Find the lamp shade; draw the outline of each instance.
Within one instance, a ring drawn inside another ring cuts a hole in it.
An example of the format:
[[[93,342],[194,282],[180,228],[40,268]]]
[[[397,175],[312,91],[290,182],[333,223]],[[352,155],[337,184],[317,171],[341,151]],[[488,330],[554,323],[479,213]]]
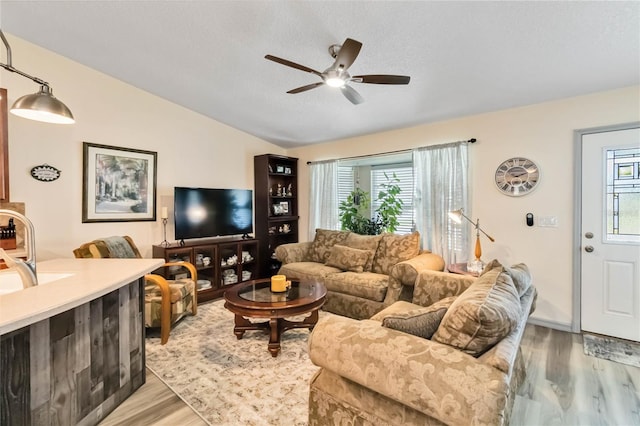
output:
[[[26,95],[16,100],[11,109],[12,114],[25,118],[50,123],[67,124],[71,124],[75,122],[74,118],[68,107],[54,96],[49,86],[45,85],[41,85],[39,92],[34,94]]]
[[[457,224],[461,224],[462,222],[462,220],[463,214],[461,209],[457,210],[451,211],[448,213],[449,218]]]

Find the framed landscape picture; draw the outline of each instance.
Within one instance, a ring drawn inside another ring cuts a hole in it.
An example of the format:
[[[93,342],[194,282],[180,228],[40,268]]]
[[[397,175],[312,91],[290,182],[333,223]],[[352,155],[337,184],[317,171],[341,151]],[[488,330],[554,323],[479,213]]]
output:
[[[83,142],[83,203],[82,222],[156,221],[156,216],[157,152],[146,151]]]

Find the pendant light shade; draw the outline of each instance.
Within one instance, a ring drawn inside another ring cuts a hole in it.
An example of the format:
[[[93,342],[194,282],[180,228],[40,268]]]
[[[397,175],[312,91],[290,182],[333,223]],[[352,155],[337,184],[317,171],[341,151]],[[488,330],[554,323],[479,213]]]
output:
[[[50,123],[65,124],[70,124],[75,123],[74,117],[68,107],[54,96],[48,83],[41,79],[30,75],[12,66],[12,59],[11,48],[1,29],[0,30],[0,37],[6,49],[7,63],[0,63],[0,67],[29,79],[40,85],[39,92],[21,97],[13,104],[11,111],[14,115],[33,120]]]
[[[54,96],[50,87],[46,85],[42,85],[38,93],[23,96],[14,103],[10,111],[14,114],[25,118],[49,123],[66,124],[72,124],[76,121],[68,107]]]

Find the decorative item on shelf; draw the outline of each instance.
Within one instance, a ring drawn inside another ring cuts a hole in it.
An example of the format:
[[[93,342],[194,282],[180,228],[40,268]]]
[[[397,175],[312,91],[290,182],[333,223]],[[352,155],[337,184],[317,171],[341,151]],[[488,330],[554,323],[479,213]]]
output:
[[[293,196],[292,189],[292,184],[289,184],[287,189],[287,193],[286,195],[290,197]]]
[[[284,173],[284,169],[285,170],[283,165],[276,165],[276,173]]]
[[[61,170],[46,164],[35,166],[31,169],[30,173],[33,178],[39,181],[46,182],[51,182],[57,180],[61,174]]]
[[[0,63],[0,66],[9,71],[31,80],[41,86],[37,93],[23,96],[16,100],[11,109],[11,113],[21,117],[37,121],[60,124],[72,124],[76,121],[68,107],[54,96],[48,83],[40,78],[34,77],[13,67],[12,62],[11,49],[4,33],[0,29],[0,37],[5,47],[7,55],[7,64]]]
[[[205,266],[209,266],[211,263],[211,257],[206,256],[204,257],[203,258],[203,265]]]
[[[197,281],[197,286],[198,290],[204,290],[209,289],[213,286],[211,286],[211,280],[201,279]]]
[[[196,266],[202,266],[203,264],[204,255],[200,253],[199,252],[196,256],[195,263],[196,261]]]
[[[167,207],[162,207],[161,213],[161,217],[163,226],[163,231],[164,239],[161,244],[162,246],[167,247],[170,245],[166,237],[166,230],[168,218],[168,211]]]
[[[229,266],[236,265],[238,260],[237,254],[236,256],[235,254],[226,259],[226,265]]]
[[[284,173],[287,174],[292,174],[292,170],[291,167],[285,167],[284,169]]]
[[[493,237],[489,236],[485,231],[480,228],[479,219],[474,222],[463,213],[463,209],[460,209],[449,212],[449,218],[458,224],[462,224],[462,217],[474,225],[476,231],[475,256],[475,260],[467,264],[467,271],[478,273],[482,272],[485,266],[481,259],[482,252],[480,240],[480,231],[492,242],[495,241]]]
[[[271,186],[269,189],[269,195],[273,195],[273,189]]]
[[[276,234],[276,232],[277,228],[274,226],[272,226],[268,228],[268,234],[272,235]]]
[[[282,212],[281,214],[285,215],[289,214],[289,202],[287,201],[282,201],[281,203],[280,201],[281,212]]]
[[[251,279],[252,273],[253,272],[249,271],[244,270],[243,272],[242,270],[242,281],[247,281]]]
[[[242,251],[242,263],[245,263],[253,261],[254,259],[249,252],[250,251]]]
[[[281,232],[284,233],[289,233],[291,230],[290,225],[287,223],[282,225],[282,228]]]
[[[272,164],[268,164],[268,169],[269,173],[273,173],[273,169],[271,165]]]
[[[228,269],[224,271],[223,272],[223,277],[222,281],[223,285],[227,285],[234,284],[238,282],[238,276],[233,269]]]

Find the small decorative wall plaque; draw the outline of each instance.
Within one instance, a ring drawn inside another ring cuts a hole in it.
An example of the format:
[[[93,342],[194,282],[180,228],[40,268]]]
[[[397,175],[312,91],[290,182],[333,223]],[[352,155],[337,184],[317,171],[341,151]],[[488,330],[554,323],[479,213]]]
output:
[[[60,177],[61,172],[62,171],[54,167],[46,164],[42,164],[44,165],[39,165],[32,168],[30,173],[32,177],[37,180],[45,182],[50,182],[56,180]]]

